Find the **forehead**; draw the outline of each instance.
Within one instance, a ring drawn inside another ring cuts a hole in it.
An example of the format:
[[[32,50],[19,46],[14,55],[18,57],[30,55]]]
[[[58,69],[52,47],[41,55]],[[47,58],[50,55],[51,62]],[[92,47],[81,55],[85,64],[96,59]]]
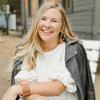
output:
[[[62,16],[61,13],[58,9],[54,8],[49,8],[51,9],[46,10],[44,14],[42,16],[48,17],[51,18],[60,18],[61,20]]]

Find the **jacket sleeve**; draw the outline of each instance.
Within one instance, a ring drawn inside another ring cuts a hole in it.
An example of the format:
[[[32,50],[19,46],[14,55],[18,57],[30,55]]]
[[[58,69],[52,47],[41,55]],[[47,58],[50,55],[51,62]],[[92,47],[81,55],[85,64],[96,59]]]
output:
[[[66,66],[70,72],[72,76],[72,78],[76,81],[77,87],[77,91],[78,99],[81,100],[95,100],[95,93],[93,84],[91,76],[90,68],[86,53],[84,47],[78,42],[74,43],[76,42],[69,44],[66,46],[66,50],[65,55]]]
[[[80,75],[82,80],[82,84],[84,89],[82,90],[84,90],[85,100],[95,100],[95,95],[94,86],[92,80],[90,69],[89,62],[87,58],[87,55],[84,48],[81,44],[78,44],[78,48],[77,46],[78,51],[77,62],[79,58],[80,60],[80,67],[79,65],[80,69],[79,67]],[[85,68],[82,68],[83,67]],[[84,75],[81,75],[82,74]]]
[[[21,70],[21,66],[23,61],[22,62],[21,58],[19,58],[15,60],[13,64],[13,68],[11,76],[11,85],[15,84],[15,75]]]
[[[13,68],[11,78],[11,85],[14,85],[15,83],[15,75],[21,70],[21,66],[23,62],[22,59],[23,58],[19,58],[15,60],[13,64]],[[16,98],[16,100],[19,100],[20,99],[19,94]]]

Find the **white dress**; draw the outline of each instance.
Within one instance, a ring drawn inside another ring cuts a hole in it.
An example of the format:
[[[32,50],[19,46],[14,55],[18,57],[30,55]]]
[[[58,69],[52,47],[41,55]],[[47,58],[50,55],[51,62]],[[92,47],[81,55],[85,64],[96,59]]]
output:
[[[22,66],[22,71],[19,72],[15,77],[16,82],[17,84],[20,80],[25,79],[30,81],[31,82],[37,83],[38,82],[46,82],[54,80],[58,80],[67,87],[66,88],[66,89],[61,95],[57,96],[50,96],[46,97],[46,100],[78,100],[76,93],[77,88],[75,82],[72,78],[71,75],[67,69],[65,65],[65,43],[61,43],[63,44],[59,44],[56,48],[49,52],[46,52],[42,54],[38,55],[36,63],[37,66],[36,67],[34,70],[28,71],[25,69],[25,67],[27,64],[25,60]]]

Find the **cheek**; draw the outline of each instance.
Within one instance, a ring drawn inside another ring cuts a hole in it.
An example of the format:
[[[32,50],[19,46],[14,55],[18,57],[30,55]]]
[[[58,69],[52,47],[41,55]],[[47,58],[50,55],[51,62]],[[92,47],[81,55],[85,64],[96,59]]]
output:
[[[37,30],[40,30],[41,26],[41,24],[38,24],[38,26]]]
[[[38,24],[38,26],[37,30],[38,34],[42,31],[41,30],[42,25],[40,24]]]
[[[42,25],[40,20],[37,25],[37,29],[38,31],[41,27]]]
[[[57,25],[59,26],[55,26],[55,31],[59,32],[57,33],[61,32],[61,28],[62,30],[61,25]]]
[[[44,22],[40,20],[38,23],[38,27],[42,27],[44,24]]]

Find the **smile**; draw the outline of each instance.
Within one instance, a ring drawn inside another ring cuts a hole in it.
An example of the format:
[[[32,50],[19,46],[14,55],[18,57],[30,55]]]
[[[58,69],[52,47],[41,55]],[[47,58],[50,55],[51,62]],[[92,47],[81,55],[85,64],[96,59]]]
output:
[[[47,33],[53,33],[53,31],[49,30],[42,29],[42,32]]]

